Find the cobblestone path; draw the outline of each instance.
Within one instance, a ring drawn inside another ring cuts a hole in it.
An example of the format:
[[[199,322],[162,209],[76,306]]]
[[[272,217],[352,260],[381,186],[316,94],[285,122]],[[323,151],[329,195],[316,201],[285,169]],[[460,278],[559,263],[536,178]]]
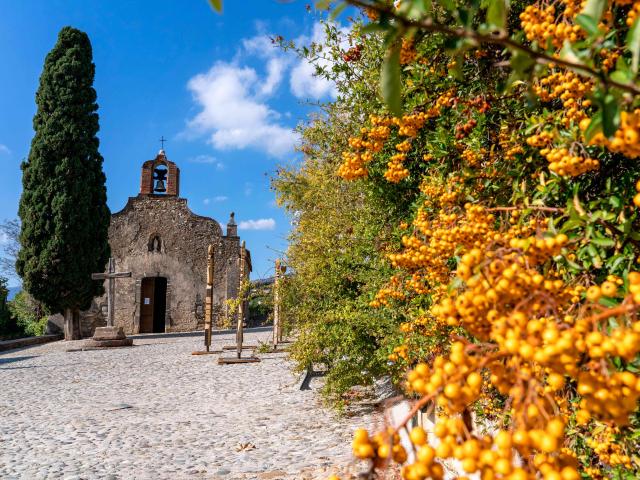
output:
[[[202,350],[202,336],[137,336],[132,348],[67,352],[76,342],[59,342],[17,350],[0,354],[0,479],[161,479],[264,480],[325,478],[338,467],[346,468],[350,461],[350,432],[357,426],[370,426],[375,418],[370,415],[340,419],[321,407],[317,392],[296,389],[298,380],[290,371],[284,354],[261,354],[262,363],[217,366],[217,355],[191,356],[192,350]],[[245,343],[254,344],[269,337],[269,332],[245,333]],[[233,342],[233,335],[215,335],[213,349]]]

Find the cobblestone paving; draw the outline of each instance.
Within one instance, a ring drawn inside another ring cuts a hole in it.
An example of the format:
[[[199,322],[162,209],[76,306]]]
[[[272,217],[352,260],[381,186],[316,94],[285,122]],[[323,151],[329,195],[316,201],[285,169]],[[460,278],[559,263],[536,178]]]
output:
[[[137,336],[132,348],[68,352],[77,342],[59,342],[0,353],[0,479],[163,479],[262,480],[326,478],[337,466],[354,471],[349,451],[350,433],[357,426],[369,426],[377,419],[371,414],[341,419],[321,407],[317,392],[297,390],[298,378],[291,373],[284,354],[261,354],[262,363],[217,366],[217,355],[192,356],[190,352],[202,349],[202,336],[156,337]],[[245,333],[245,343],[252,344],[268,339],[270,333]],[[213,349],[232,342],[234,335],[215,335]]]

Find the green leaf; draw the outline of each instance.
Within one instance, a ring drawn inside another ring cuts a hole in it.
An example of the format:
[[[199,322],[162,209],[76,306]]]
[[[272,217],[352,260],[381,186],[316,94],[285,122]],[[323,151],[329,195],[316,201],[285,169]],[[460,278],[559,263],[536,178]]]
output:
[[[463,70],[462,70],[464,59],[464,54],[460,53],[455,56],[453,61],[450,65],[448,72],[452,77],[460,81],[464,79]]]
[[[589,142],[597,133],[602,132],[602,114],[599,110],[592,118],[587,128],[584,133],[585,139]]]
[[[608,198],[608,202],[613,208],[617,209],[623,206],[623,203],[620,197],[613,195]]]
[[[368,33],[379,32],[387,30],[390,28],[388,25],[384,26],[379,23],[373,22],[364,26],[361,30],[362,33]]]
[[[598,27],[598,22],[592,17],[584,14],[580,14],[575,17],[576,24],[577,22],[583,29],[586,32],[593,37],[600,35],[600,31]]]
[[[487,12],[487,21],[490,26],[500,30],[504,30],[506,25],[507,15],[509,6],[508,4],[508,0],[489,0]]]
[[[567,40],[565,40],[562,48],[559,53],[560,53],[560,58],[570,62],[579,64],[582,63],[573,49],[571,43]]]
[[[512,88],[519,81],[528,78],[528,73],[535,62],[530,56],[519,51],[513,51],[510,61],[511,70],[512,71],[507,81],[507,88]]]
[[[315,5],[316,9],[321,10],[328,10],[330,6],[331,1],[329,0],[317,0],[315,3]]]
[[[222,11],[222,0],[209,0],[209,3],[212,9],[216,11],[217,13],[221,13]]]
[[[344,2],[340,4],[331,12],[330,17],[331,20],[335,21],[348,5],[346,2]]]
[[[605,136],[610,137],[615,133],[619,125],[619,105],[617,99],[611,94],[606,94],[602,102],[602,129]]]
[[[628,34],[626,39],[627,47],[631,53],[632,57],[631,66],[631,70],[634,75],[637,74],[640,58],[640,16],[634,22],[629,30]]]
[[[423,10],[425,15],[432,15],[433,11],[433,7],[432,0],[423,0]]]
[[[400,49],[398,44],[388,51],[382,66],[380,83],[382,96],[391,113],[399,117],[402,114],[401,81],[400,56]]]
[[[615,246],[615,240],[611,239],[612,238],[598,237],[592,237],[591,242],[599,246],[604,247],[611,247]]]
[[[623,84],[630,83],[632,78],[631,78],[629,74],[631,72],[626,72],[618,70],[616,70],[608,77],[612,80]]]
[[[614,272],[625,260],[625,257],[621,255],[616,255],[608,260],[607,262],[607,266],[610,272]]]
[[[596,25],[600,20],[605,9],[607,4],[607,0],[587,0],[584,8],[580,14],[590,17],[594,21]]]
[[[448,11],[453,13],[456,9],[455,2],[452,0],[439,0],[438,3]]]
[[[414,0],[401,3],[399,12],[404,16],[413,20],[417,20],[431,12],[431,7],[426,1],[420,0]]]

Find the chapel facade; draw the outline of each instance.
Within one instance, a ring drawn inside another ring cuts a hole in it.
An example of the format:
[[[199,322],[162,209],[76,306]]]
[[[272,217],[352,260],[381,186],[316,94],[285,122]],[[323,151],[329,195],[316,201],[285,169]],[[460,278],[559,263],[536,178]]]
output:
[[[109,242],[118,272],[132,272],[131,278],[117,278],[115,288],[115,326],[122,327],[126,334],[169,332],[201,330],[204,326],[204,311],[206,284],[208,245],[215,245],[214,299],[214,322],[220,322],[227,309],[227,300],[237,297],[240,286],[240,254],[241,244],[232,212],[224,233],[219,223],[212,218],[196,215],[188,207],[186,199],[180,197],[180,171],[176,164],[167,158],[163,149],[154,159],[144,162],[142,166],[139,195],[129,198],[125,207],[112,215],[109,230]],[[106,325],[107,301],[106,295],[93,300],[91,309],[81,314],[81,330],[84,337],[92,336],[96,327]],[[246,280],[251,270],[251,257],[247,250]]]

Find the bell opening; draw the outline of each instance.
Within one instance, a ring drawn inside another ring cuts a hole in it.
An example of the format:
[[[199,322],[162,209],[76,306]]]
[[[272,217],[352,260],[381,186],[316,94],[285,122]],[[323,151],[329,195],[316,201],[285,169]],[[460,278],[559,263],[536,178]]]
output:
[[[168,171],[165,165],[160,165],[154,169],[153,177],[154,183],[153,193],[158,194],[166,194],[166,183],[167,179],[166,179]]]

